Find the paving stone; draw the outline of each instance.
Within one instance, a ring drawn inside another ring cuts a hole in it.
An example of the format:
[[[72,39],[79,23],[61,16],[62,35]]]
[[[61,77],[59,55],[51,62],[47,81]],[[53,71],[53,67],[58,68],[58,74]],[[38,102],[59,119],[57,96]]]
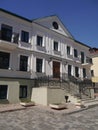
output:
[[[44,109],[40,107],[33,107],[25,109],[26,110],[17,111],[2,113],[0,113],[0,130],[98,130],[98,108],[96,105],[96,107],[88,109],[87,110],[76,113],[70,114],[69,116],[68,114],[66,115],[62,114],[62,111],[61,113],[56,111],[56,114],[54,111],[54,114],[51,114],[51,112],[48,112],[48,110],[44,108]]]

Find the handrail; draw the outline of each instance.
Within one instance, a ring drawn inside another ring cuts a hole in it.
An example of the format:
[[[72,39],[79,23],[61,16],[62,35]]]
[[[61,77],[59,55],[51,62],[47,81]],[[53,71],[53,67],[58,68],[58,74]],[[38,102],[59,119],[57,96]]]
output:
[[[17,44],[18,44],[19,40],[19,33],[13,32],[9,38],[6,34],[5,32],[4,36],[5,35],[3,38],[2,31],[1,29],[0,32],[0,39],[6,41],[11,42]]]
[[[44,77],[39,77],[35,79],[35,87],[39,87],[43,86],[51,88],[60,88],[72,94],[77,95],[81,98],[82,96],[82,94],[86,96],[90,97],[91,94],[90,93],[88,86],[91,86],[92,88],[92,84],[91,80],[83,80],[83,81],[72,76],[72,78],[70,75],[70,78],[66,80],[67,79],[61,78],[53,78],[53,76],[42,76]]]

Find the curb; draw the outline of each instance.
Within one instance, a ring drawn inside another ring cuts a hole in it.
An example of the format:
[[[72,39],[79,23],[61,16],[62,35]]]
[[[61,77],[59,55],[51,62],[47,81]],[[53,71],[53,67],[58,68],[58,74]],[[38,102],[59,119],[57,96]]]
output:
[[[51,111],[52,110],[48,111],[50,110],[46,110],[40,109],[42,110],[38,109],[40,110],[36,109],[40,112],[45,113],[45,112],[49,114],[56,115],[60,114],[61,115],[63,116],[68,115],[69,115],[81,112],[89,109],[94,107],[98,106],[98,104],[93,104],[95,105],[91,105],[84,107],[86,108],[82,108],[71,111],[68,112],[64,111],[66,112],[62,112],[60,113],[60,111],[59,110]],[[59,114],[58,112],[55,111],[59,111]]]
[[[55,109],[55,111],[48,110],[43,109],[45,110],[42,109],[44,108],[36,109],[40,112],[46,112],[46,113],[54,115],[59,114],[63,116],[73,114],[87,110],[94,107],[98,106],[98,104],[91,104],[93,105],[89,105],[84,108],[77,109],[72,111],[66,112],[67,111],[63,112],[60,113],[60,110],[58,114]],[[31,108],[29,107],[21,107],[19,108],[14,108],[10,109],[10,108],[7,110],[1,110],[0,113],[11,112],[15,111],[24,110],[28,108]]]
[[[80,109],[69,112],[68,112],[63,115],[67,115],[74,114],[80,112],[81,112],[88,109],[88,107],[84,107],[86,108],[80,108]]]
[[[66,115],[73,114],[84,111],[92,108],[98,106],[98,104],[92,104],[94,105],[89,105],[84,108],[78,109],[80,110],[75,110],[71,112],[65,113],[63,114]]]
[[[10,112],[22,110],[27,109],[25,107],[23,108],[19,108],[6,110],[1,110],[0,113]]]

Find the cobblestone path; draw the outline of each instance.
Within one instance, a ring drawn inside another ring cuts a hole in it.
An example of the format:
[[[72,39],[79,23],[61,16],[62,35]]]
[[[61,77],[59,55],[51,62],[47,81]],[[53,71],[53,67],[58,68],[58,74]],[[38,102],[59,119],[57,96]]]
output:
[[[63,115],[59,113],[60,114],[54,114],[47,112],[41,111],[41,109],[35,108],[29,108],[25,110],[17,111],[12,112],[0,113],[0,130],[98,130],[98,107],[96,107],[80,112],[68,115]]]

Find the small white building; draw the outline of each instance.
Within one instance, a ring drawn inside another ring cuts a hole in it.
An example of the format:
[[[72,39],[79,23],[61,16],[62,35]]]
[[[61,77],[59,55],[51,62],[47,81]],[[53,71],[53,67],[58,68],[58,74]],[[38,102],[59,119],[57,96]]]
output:
[[[76,41],[66,28],[59,18],[56,16],[51,16],[38,19],[34,20],[30,20],[12,13],[7,11],[3,9],[0,9],[0,101],[6,101],[6,100],[11,103],[15,103],[20,101],[20,99],[25,98],[30,98],[30,99],[35,101],[35,103],[37,98],[41,98],[37,96],[41,94],[40,92],[43,91],[43,95],[47,96],[47,92],[41,88],[39,89],[41,89],[38,94],[34,88],[34,79],[40,77],[46,77],[48,76],[57,79],[57,78],[66,79],[67,79],[69,75],[82,80],[85,78],[90,79],[91,77],[90,68],[91,64],[91,60],[89,57],[89,49],[90,47],[78,41]],[[48,105],[47,101],[45,102],[47,103],[42,103],[43,104]],[[46,100],[44,96],[41,100],[45,99]],[[52,92],[50,92],[50,98]],[[34,95],[33,97],[33,93],[34,91]],[[41,103],[38,101],[37,103]],[[59,92],[62,91],[61,89]]]

